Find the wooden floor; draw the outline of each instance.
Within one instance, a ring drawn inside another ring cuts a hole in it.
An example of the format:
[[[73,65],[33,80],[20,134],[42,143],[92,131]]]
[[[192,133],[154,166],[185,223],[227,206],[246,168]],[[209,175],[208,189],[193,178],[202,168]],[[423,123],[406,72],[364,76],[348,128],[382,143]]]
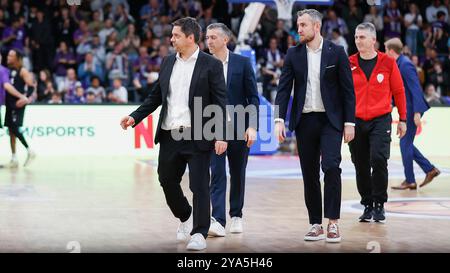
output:
[[[0,169],[0,252],[185,252],[185,244],[176,242],[175,235],[178,223],[166,205],[162,190],[157,180],[156,163],[153,159],[140,159],[125,157],[86,157],[72,158],[50,157],[46,158],[38,157],[32,166],[16,170]],[[304,242],[303,237],[309,226],[303,195],[303,186],[297,157],[251,157],[249,161],[244,214],[244,233],[239,235],[229,234],[224,238],[207,238],[207,252],[369,252],[373,251],[390,252],[450,252],[450,158],[432,158],[442,171],[442,175],[426,187],[417,191],[388,191],[391,202],[386,205],[387,223],[359,223],[357,219],[361,212],[354,176],[354,168],[347,157],[343,162],[343,204],[340,224],[343,241],[339,244],[328,244],[324,242]],[[393,185],[403,181],[400,158],[392,158],[389,165],[391,176],[389,183]],[[183,185],[186,194],[190,197],[185,174]],[[0,163],[7,163],[7,157],[0,157]],[[417,168],[418,180],[424,179]]]

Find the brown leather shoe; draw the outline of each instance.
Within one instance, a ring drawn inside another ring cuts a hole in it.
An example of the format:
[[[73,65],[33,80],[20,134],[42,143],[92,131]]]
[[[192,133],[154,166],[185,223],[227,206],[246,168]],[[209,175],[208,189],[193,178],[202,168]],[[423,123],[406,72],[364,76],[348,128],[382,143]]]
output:
[[[326,242],[331,243],[337,243],[341,242],[341,238],[338,225],[337,223],[335,224],[328,224],[327,231],[327,235]]]
[[[412,190],[416,190],[417,188],[417,184],[415,183],[408,183],[407,181],[403,181],[399,186],[392,186],[391,189],[398,190],[405,190],[409,189]]]
[[[420,187],[422,187],[428,184],[436,177],[440,174],[440,171],[436,168],[434,168],[434,169],[427,173],[425,178],[423,182],[420,185]]]

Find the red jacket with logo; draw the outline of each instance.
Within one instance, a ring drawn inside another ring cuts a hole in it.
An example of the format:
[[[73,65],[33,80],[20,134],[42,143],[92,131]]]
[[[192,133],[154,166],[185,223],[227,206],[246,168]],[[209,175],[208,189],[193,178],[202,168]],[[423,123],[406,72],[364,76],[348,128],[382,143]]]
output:
[[[354,85],[356,101],[356,117],[363,120],[367,121],[391,112],[392,110],[392,97],[394,97],[394,101],[398,111],[401,120],[406,120],[406,99],[404,87],[401,75],[395,60],[384,53],[378,51],[378,55],[377,62],[370,77],[369,81],[360,66],[358,60],[359,53],[353,55],[349,57],[352,73]]]

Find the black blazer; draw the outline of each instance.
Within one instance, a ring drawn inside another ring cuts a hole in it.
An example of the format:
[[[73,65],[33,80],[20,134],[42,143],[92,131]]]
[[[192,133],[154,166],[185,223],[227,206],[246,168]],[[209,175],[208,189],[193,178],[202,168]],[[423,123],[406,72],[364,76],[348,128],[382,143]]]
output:
[[[227,104],[226,93],[226,87],[223,72],[223,66],[221,62],[212,56],[200,51],[194,69],[189,91],[189,106],[191,114],[192,138],[195,130],[203,130],[204,126],[211,118],[206,117],[202,117],[202,123],[197,125],[194,119],[194,97],[202,99],[202,112],[209,105],[215,104],[221,107],[223,115],[215,117],[221,122],[223,126],[219,137],[215,139],[224,140],[226,123],[225,116],[225,105]],[[159,143],[160,132],[162,123],[167,113],[167,98],[169,89],[172,70],[176,60],[176,54],[171,54],[164,59],[161,65],[159,77],[152,90],[141,106],[129,115],[135,119],[135,126],[160,106],[162,105],[155,138],[155,144]],[[206,140],[202,134],[201,140],[193,140],[198,149],[205,151],[213,149],[214,145],[214,140]]]
[[[355,96],[352,75],[348,58],[342,46],[335,45],[330,41],[324,39],[322,49],[320,69],[320,89],[323,102],[327,116],[331,124],[337,129],[342,131],[345,122],[355,122]],[[286,55],[279,83],[275,104],[279,106],[279,118],[286,119],[287,111],[292,87],[294,84],[294,93],[289,125],[289,130],[294,131],[300,120],[305,101],[308,71],[307,50],[306,45],[301,44],[289,49]]]

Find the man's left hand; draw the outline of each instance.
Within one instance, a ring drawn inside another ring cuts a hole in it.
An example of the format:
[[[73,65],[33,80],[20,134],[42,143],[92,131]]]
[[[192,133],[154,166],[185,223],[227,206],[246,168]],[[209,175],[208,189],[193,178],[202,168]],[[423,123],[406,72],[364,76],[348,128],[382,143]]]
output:
[[[345,125],[344,128],[344,142],[347,143],[351,142],[354,139],[355,135],[355,126],[349,125]]]
[[[247,143],[247,147],[249,147],[249,148],[253,145],[256,140],[257,136],[257,133],[255,129],[250,127],[246,130],[244,137]]]
[[[401,120],[398,124],[397,129],[397,135],[400,139],[401,138],[406,134],[407,128],[406,122],[402,121]]]
[[[215,144],[215,151],[217,155],[220,155],[226,151],[227,147],[227,142],[223,141],[216,141]]]

